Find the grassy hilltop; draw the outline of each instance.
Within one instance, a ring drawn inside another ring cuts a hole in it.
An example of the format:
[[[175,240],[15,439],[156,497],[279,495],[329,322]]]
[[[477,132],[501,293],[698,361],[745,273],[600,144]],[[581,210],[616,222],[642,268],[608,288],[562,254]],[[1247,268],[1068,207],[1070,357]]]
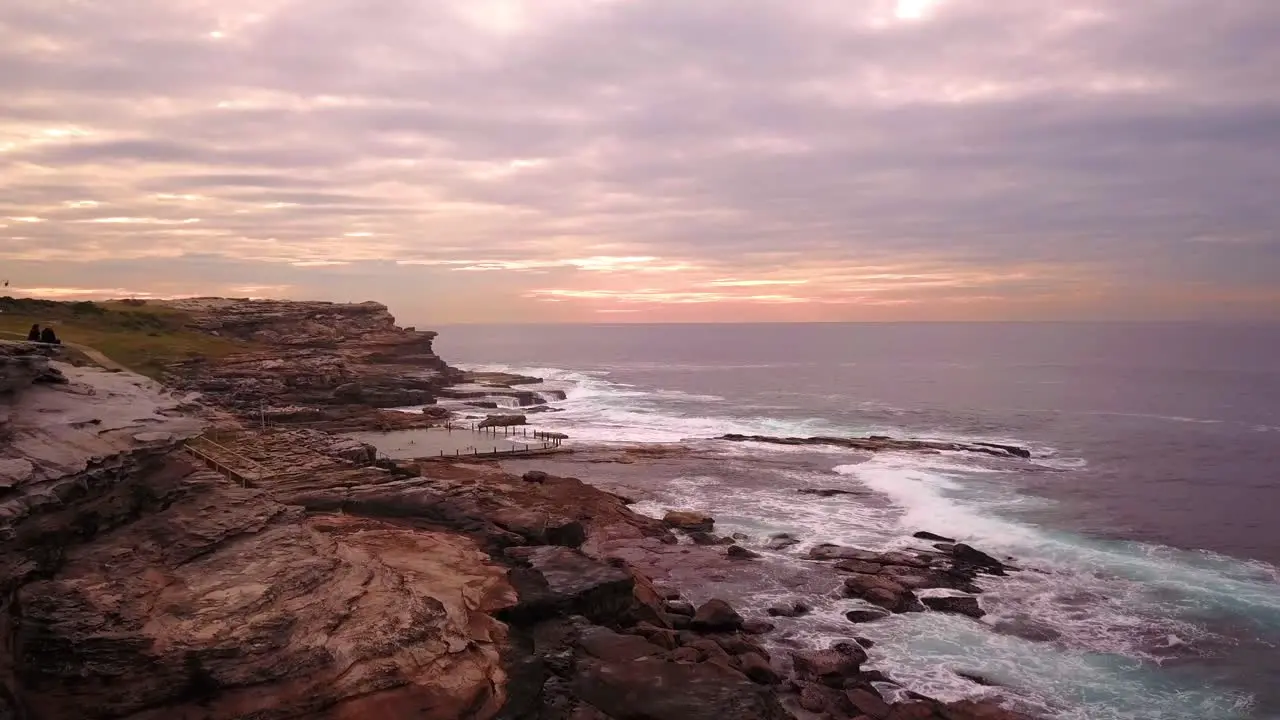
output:
[[[187,327],[190,314],[161,304],[140,300],[60,302],[36,299],[0,297],[0,339],[24,339],[31,325],[51,326],[64,343],[88,346],[136,372],[156,378],[169,363],[197,356],[217,358],[252,348],[248,344],[211,335]]]

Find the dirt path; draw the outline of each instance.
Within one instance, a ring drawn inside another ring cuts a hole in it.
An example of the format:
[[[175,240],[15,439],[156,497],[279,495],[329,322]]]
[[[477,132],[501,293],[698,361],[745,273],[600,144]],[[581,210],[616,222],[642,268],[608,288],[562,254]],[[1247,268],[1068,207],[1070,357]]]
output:
[[[121,364],[111,359],[99,351],[91,347],[73,342],[63,341],[61,345],[77,350],[92,361],[105,369],[110,370],[128,372],[134,372]],[[25,335],[21,333],[2,331],[0,334],[13,337],[25,339]]]

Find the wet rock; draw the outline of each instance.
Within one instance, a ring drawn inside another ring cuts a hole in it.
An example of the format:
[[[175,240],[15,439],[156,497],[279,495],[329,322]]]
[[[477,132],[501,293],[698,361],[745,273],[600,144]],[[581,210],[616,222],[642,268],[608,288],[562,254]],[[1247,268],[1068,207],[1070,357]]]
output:
[[[835,569],[847,572],[867,574],[876,574],[881,571],[883,566],[879,564],[858,560],[849,559],[851,560],[841,560],[833,566]]]
[[[762,619],[750,619],[743,622],[743,632],[753,635],[762,635],[773,631],[777,627],[772,623]]]
[[[932,546],[941,552],[949,555],[954,552],[955,544],[953,543],[936,543]]]
[[[801,707],[805,710],[814,713],[822,713],[834,704],[835,696],[834,692],[827,688],[813,683],[806,683],[801,688],[798,700]]]
[[[526,566],[511,570],[508,577],[520,596],[519,603],[501,613],[502,619],[519,624],[528,624],[541,619],[559,616],[581,615],[597,622],[616,624],[630,609],[634,600],[635,579],[625,570],[592,559],[575,550],[554,546],[509,548],[506,555]]]
[[[767,546],[770,550],[779,551],[791,547],[801,542],[793,536],[787,533],[779,533],[772,536]]]
[[[548,473],[541,471],[532,470],[523,474],[522,479],[527,482],[543,484],[549,477]]]
[[[953,543],[958,542],[954,539],[939,535],[925,531],[920,531],[913,534],[913,537],[920,539],[936,542],[945,543]]]
[[[848,490],[829,488],[807,488],[796,491],[800,494],[827,498],[846,495],[855,496],[866,495],[867,493],[860,491]]]
[[[870,649],[874,647],[876,643],[868,638],[860,637],[855,637],[854,640],[865,649]]]
[[[629,662],[662,654],[664,649],[639,635],[628,635],[620,634],[606,628],[597,626],[590,626],[581,632],[576,645],[589,656],[611,662]]]
[[[726,556],[733,559],[750,560],[760,558],[760,554],[734,544],[727,549]]]
[[[500,415],[490,415],[480,422],[478,428],[493,428],[518,426],[527,425],[527,419],[525,415],[521,414],[504,414]]]
[[[696,610],[692,604],[684,601],[674,600],[669,600],[663,605],[667,613],[692,617],[696,614]]]
[[[880,620],[890,616],[891,614],[882,610],[866,609],[856,609],[845,613],[846,619],[853,623],[866,623]]]
[[[701,546],[711,546],[719,544],[719,539],[713,535],[706,532],[697,531],[688,533],[688,537],[692,540],[694,544]]]
[[[589,660],[580,663],[571,684],[575,694],[593,707],[614,718],[678,718],[685,720],[790,720],[791,715],[784,710],[773,693],[737,672],[711,662],[692,664],[655,661],[616,663]],[[691,648],[683,648],[675,653],[680,654]]]
[[[701,532],[710,533],[714,528],[714,518],[703,514],[691,511],[671,511],[664,516],[663,521],[668,527],[693,532]]]
[[[850,559],[878,563],[882,557],[881,553],[829,544],[821,544],[809,549],[808,558],[815,560],[843,560]]]
[[[845,694],[848,700],[855,711],[874,720],[884,720],[890,716],[892,709],[882,698],[867,689],[852,689]]]
[[[957,562],[975,567],[995,575],[1005,575],[1005,566],[1001,561],[964,543],[957,543],[951,552]]]
[[[999,687],[1000,684],[980,674],[961,670],[953,670],[953,673],[957,676],[984,687]]]
[[[886,577],[855,573],[844,581],[844,596],[859,598],[895,613],[914,612],[923,609],[915,593],[893,580]]]
[[[802,601],[788,601],[771,606],[766,611],[768,615],[775,617],[783,617],[792,618],[804,616],[811,612],[811,607]]]
[[[948,720],[1033,720],[1033,718],[1023,713],[1007,709],[992,701],[986,700],[965,700],[947,704],[941,707],[941,715]]]
[[[857,676],[862,665],[867,659],[866,651],[858,643],[835,643],[830,649],[799,651],[792,653],[793,666],[798,677],[815,681],[830,687],[842,687],[845,680]]]
[[[667,650],[675,650],[678,646],[677,631],[658,627],[646,622],[640,622],[630,632],[644,638],[651,643]]]
[[[945,596],[943,597],[925,597],[922,601],[925,606],[936,611],[964,615],[978,619],[982,618],[985,614],[979,605],[977,597],[959,596]]]
[[[774,670],[766,659],[757,653],[752,652],[740,655],[738,659],[740,669],[750,680],[763,685],[774,685],[781,681],[780,675]]]
[[[1062,633],[1054,628],[1046,622],[1038,619],[1022,616],[1000,621],[992,627],[996,632],[1036,642],[1051,642],[1062,638]]]
[[[743,618],[725,601],[718,599],[712,599],[698,608],[692,622],[692,627],[696,630],[712,632],[722,632],[735,631],[741,629],[743,625]]]
[[[690,647],[680,647],[673,652],[670,656],[673,661],[683,663],[696,663],[703,661],[704,655],[694,648]]]
[[[793,446],[831,446],[864,451],[971,452],[1006,458],[1029,458],[1032,454],[1024,448],[993,443],[968,443],[926,440],[896,439],[886,436],[872,436],[865,438],[819,437],[782,437],[755,435],[727,434],[717,439],[734,442],[754,442]]]

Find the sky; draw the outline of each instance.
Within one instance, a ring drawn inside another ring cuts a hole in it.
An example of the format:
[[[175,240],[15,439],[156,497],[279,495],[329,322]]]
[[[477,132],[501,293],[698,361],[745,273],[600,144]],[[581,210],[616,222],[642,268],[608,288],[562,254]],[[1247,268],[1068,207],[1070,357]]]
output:
[[[208,295],[386,302],[406,325],[488,322],[641,322],[981,320],[1280,320],[1280,3],[1259,0],[40,0],[0,3],[0,268],[9,294],[71,299]]]

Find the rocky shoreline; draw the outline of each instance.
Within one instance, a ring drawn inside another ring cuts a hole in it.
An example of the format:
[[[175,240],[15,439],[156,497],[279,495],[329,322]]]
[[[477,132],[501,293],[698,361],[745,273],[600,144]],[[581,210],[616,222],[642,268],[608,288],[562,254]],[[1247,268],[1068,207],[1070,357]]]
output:
[[[1005,562],[943,536],[925,535],[929,550],[886,553],[826,545],[807,552],[833,590],[859,604],[848,613],[850,638],[826,648],[795,648],[774,639],[776,622],[805,611],[805,596],[772,608],[736,608],[721,598],[693,598],[701,578],[752,572],[759,558],[744,539],[784,549],[794,538],[721,538],[712,518],[677,511],[660,520],[631,511],[630,500],[579,480],[535,469],[515,475],[494,462],[372,462],[376,455],[332,432],[423,427],[450,415],[445,401],[535,403],[536,378],[467,375],[434,355],[431,333],[398,328],[384,306],[201,299],[178,303],[200,331],[253,341],[260,349],[214,362],[197,358],[173,366],[161,386],[130,375],[18,358],[0,365],[0,493],[0,558],[5,646],[0,653],[0,718],[256,719],[393,717],[576,720],[867,718],[874,720],[1015,720],[1024,716],[987,700],[944,703],[914,693],[871,667],[857,626],[892,613],[934,611],[980,617],[978,578],[1017,571]],[[194,438],[209,431],[257,470],[231,476],[219,462],[193,451]],[[35,351],[19,342],[4,356],[26,359]],[[30,384],[55,372],[64,375],[64,384]],[[424,414],[387,411],[409,405],[425,405]],[[1017,456],[1009,447],[985,446],[993,454]]]

